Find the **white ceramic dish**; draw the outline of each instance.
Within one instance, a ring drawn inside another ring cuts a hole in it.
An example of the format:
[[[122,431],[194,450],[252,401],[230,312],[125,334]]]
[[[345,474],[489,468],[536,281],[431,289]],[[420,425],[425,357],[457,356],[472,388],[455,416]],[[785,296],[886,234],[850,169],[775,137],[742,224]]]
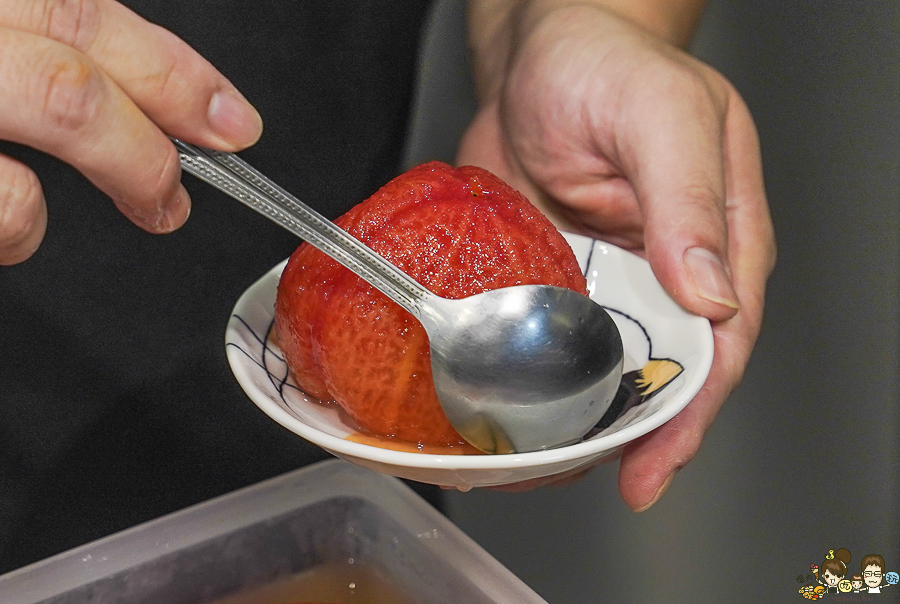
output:
[[[713,359],[713,336],[708,320],[687,313],[664,292],[645,260],[607,243],[575,235],[566,235],[585,273],[592,299],[607,308],[621,332],[625,351],[625,372],[639,370],[651,359],[672,359],[684,369],[672,382],[644,402],[632,408],[599,433],[579,443],[552,450],[506,455],[442,455],[394,450],[347,440],[359,431],[341,410],[306,396],[294,383],[278,348],[270,339],[277,285],[286,261],[273,268],[239,297],[226,331],[226,348],[229,362],[238,382],[256,405],[281,425],[339,457],[362,466],[399,477],[466,490],[473,487],[504,485],[553,475],[580,468],[619,451],[627,443],[665,423],[683,409],[704,384]]]

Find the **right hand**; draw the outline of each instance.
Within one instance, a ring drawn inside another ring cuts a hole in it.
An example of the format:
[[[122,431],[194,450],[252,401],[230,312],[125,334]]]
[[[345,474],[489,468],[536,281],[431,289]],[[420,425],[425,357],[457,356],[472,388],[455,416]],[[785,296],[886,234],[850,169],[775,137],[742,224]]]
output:
[[[166,233],[183,225],[190,211],[190,198],[181,183],[178,154],[166,134],[218,150],[235,151],[253,144],[263,131],[258,113],[222,74],[172,33],[146,21],[113,0],[0,0],[0,139],[31,146],[71,164],[107,195],[130,220],[149,232]],[[30,168],[0,153],[0,264],[15,264],[32,256],[43,238],[47,220],[46,205],[38,178]]]

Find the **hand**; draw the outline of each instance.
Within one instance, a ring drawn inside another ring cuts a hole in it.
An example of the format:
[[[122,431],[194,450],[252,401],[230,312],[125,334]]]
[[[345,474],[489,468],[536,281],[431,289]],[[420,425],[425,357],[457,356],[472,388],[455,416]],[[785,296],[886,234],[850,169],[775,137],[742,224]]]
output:
[[[601,238],[645,256],[664,288],[686,309],[712,320],[715,343],[714,363],[708,380],[693,401],[674,419],[628,446],[621,456],[619,486],[622,497],[634,510],[645,510],[660,497],[676,472],[690,460],[724,401],[740,381],[760,328],[766,281],[775,261],[774,234],[765,198],[757,136],[750,114],[734,88],[718,73],[639,26],[598,6],[560,6],[537,2],[538,8],[512,14],[511,36],[494,35],[481,48],[506,47],[508,60],[501,69],[497,58],[475,66],[482,107],[460,144],[458,164],[477,164],[495,172],[525,194],[561,228]]]
[[[166,133],[205,146],[234,151],[256,142],[263,126],[257,113],[223,76],[175,35],[147,22],[113,0],[0,0],[0,139],[28,145],[70,163],[110,197],[124,214],[148,232],[166,232],[176,229],[187,219],[191,202],[180,182],[179,158]],[[37,176],[27,166],[0,154],[0,264],[12,264],[29,258],[42,241],[47,219],[45,202]]]

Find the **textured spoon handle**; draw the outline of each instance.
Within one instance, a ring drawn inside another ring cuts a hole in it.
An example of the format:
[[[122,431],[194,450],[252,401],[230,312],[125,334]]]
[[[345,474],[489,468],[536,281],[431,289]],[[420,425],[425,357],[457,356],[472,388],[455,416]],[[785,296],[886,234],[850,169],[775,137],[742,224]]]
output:
[[[179,153],[181,165],[184,170],[250,207],[306,241],[349,269],[416,316],[420,316],[422,303],[433,295],[411,278],[368,247],[270,180],[234,154],[206,149],[172,139]]]

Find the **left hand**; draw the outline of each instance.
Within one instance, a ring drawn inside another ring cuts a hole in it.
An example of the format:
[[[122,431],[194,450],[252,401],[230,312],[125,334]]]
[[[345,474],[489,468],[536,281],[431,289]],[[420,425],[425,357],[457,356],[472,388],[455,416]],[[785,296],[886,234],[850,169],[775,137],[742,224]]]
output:
[[[676,472],[692,458],[723,402],[741,380],[761,324],[766,281],[774,265],[775,241],[764,192],[759,146],[752,118],[737,92],[720,74],[639,26],[600,7],[582,4],[519,12],[512,37],[497,39],[509,57],[503,68],[475,63],[476,81],[481,93],[480,110],[461,143],[456,163],[480,165],[492,171],[525,194],[562,229],[604,239],[646,257],[663,287],[683,308],[712,320],[716,351],[709,379],[691,403],[667,424],[627,446],[621,457],[619,488],[626,503],[635,510],[646,509],[660,497]],[[555,482],[551,477],[511,489]]]

